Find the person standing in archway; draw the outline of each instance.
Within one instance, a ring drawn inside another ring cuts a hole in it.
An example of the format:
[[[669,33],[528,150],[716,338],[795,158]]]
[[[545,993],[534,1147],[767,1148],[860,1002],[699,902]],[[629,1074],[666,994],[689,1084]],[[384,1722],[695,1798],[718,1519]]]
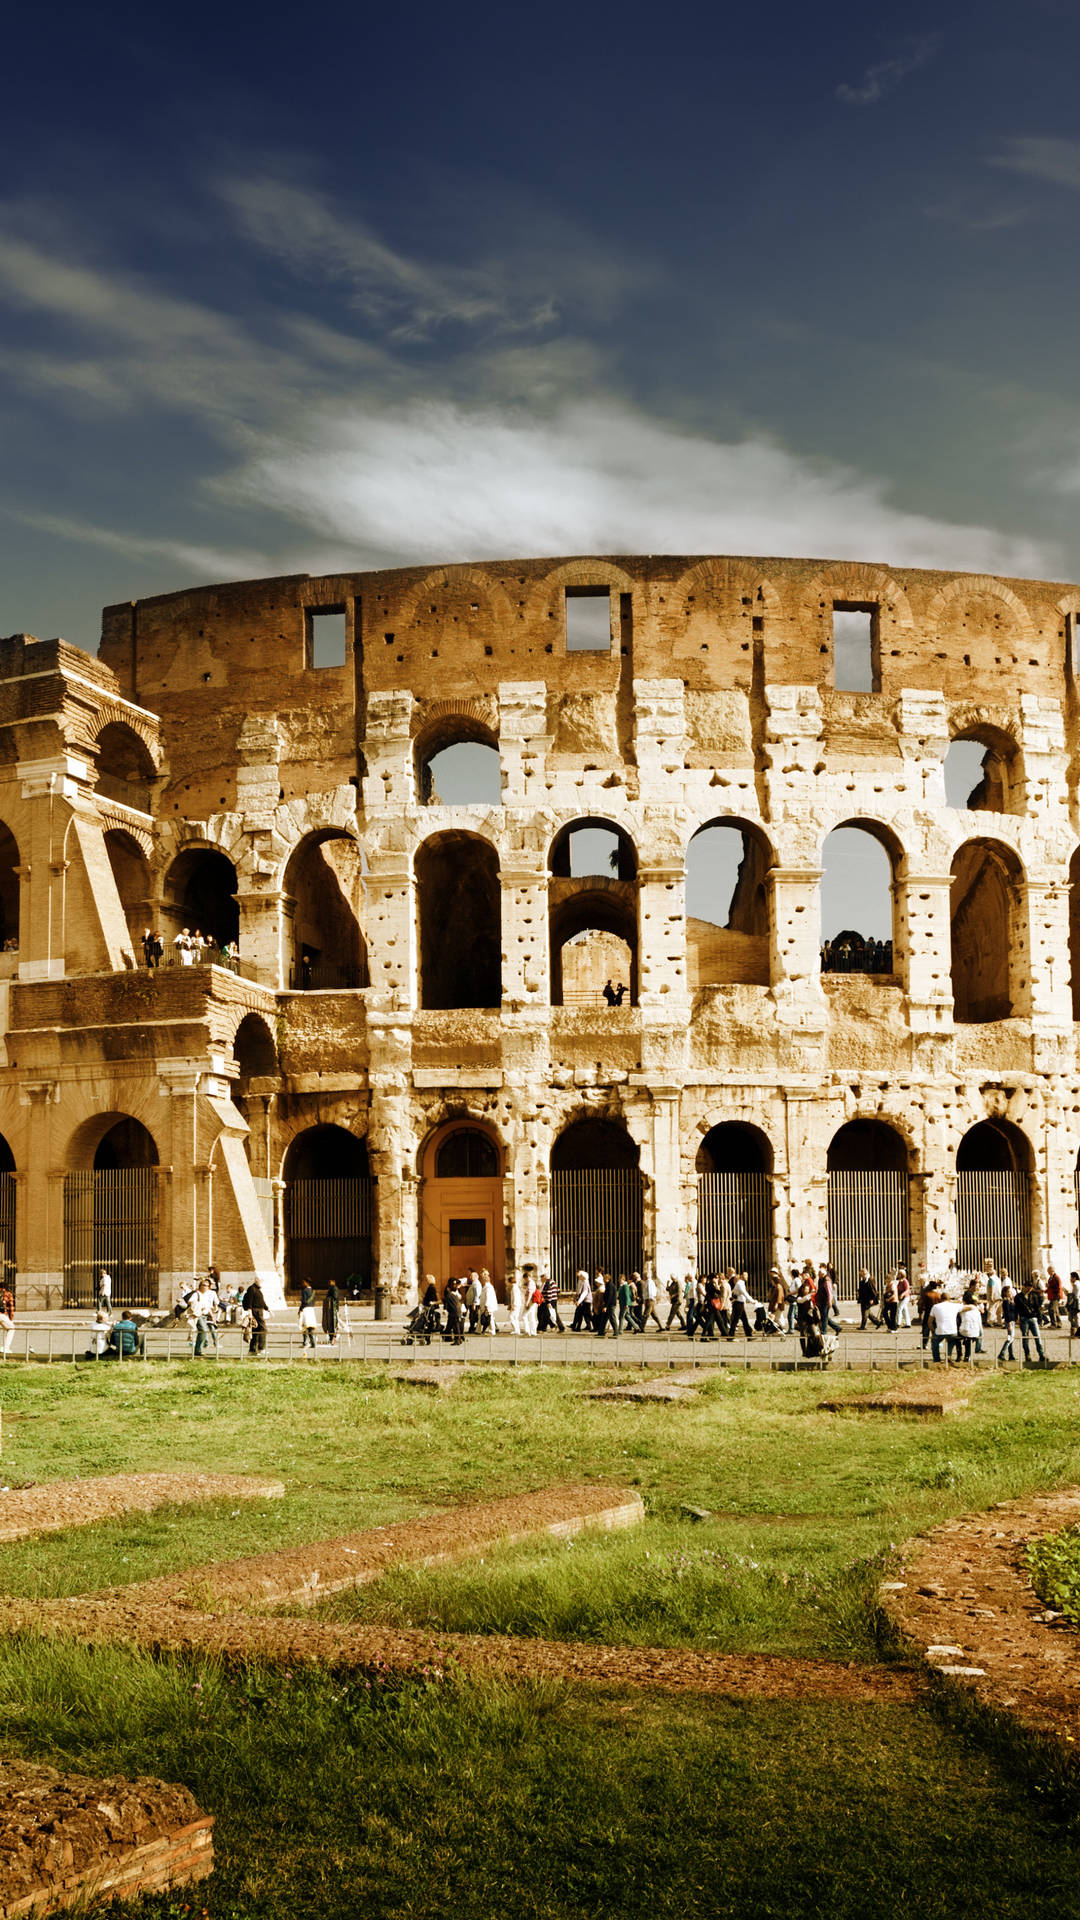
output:
[[[322,1309],[322,1327],[329,1346],[336,1347],[338,1340],[338,1325],[341,1297],[336,1281],[332,1279],[324,1297]]]
[[[111,1313],[113,1284],[112,1277],[105,1266],[100,1269],[95,1305],[107,1314]]]

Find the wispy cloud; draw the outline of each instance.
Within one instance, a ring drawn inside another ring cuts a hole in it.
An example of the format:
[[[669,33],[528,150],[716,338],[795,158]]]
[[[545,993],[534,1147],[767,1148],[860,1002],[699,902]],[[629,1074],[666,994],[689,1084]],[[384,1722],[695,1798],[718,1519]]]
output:
[[[213,546],[164,538],[150,538],[99,526],[69,517],[27,512],[10,515],[18,524],[65,540],[121,553],[130,559],[165,559],[185,572],[206,580],[234,579],[252,577],[266,571],[270,563],[265,553],[251,550],[229,550]]]
[[[941,43],[941,36],[935,33],[912,37],[902,42],[895,53],[867,67],[856,83],[840,83],[836,89],[836,97],[850,106],[874,106],[912,74],[929,63],[937,53]]]
[[[270,441],[214,486],[229,503],[271,508],[349,546],[361,563],[575,552],[640,551],[779,553],[874,558],[894,563],[1037,574],[1051,564],[1046,547],[978,526],[949,524],[891,504],[884,483],[839,466],[803,459],[760,438],[729,444],[687,434],[614,400],[602,405],[568,401],[544,420],[521,411],[436,404],[349,411],[309,422],[302,437]]]
[[[1075,191],[1080,191],[1080,140],[1061,137],[1017,136],[1006,139],[997,153],[988,157],[988,164]]]

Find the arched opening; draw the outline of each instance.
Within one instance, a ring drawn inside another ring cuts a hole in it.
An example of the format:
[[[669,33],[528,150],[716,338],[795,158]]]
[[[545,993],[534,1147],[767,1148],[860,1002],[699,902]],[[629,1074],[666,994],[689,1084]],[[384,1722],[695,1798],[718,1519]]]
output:
[[[138,954],[144,932],[151,928],[152,913],[149,863],[139,844],[131,834],[119,829],[108,829],[104,836],[106,850],[133,946]]]
[[[886,1122],[862,1118],[844,1124],[833,1137],[827,1152],[829,1257],[837,1275],[840,1297],[854,1299],[860,1267],[866,1266],[880,1285],[898,1265],[910,1270],[910,1182],[908,1149],[902,1135]]]
[[[739,822],[718,820],[701,827],[689,841],[686,863],[686,907],[688,984],[692,993],[704,986],[735,984],[769,985],[770,975],[770,912],[767,876],[773,864],[772,848],[758,830]]]
[[[4,1136],[0,1135],[0,1282],[17,1300],[16,1221],[17,1191],[15,1161],[9,1144]]]
[[[498,857],[489,843],[471,834],[452,832],[434,836],[418,848],[415,859],[420,963],[420,1005],[425,1010],[498,1008],[502,999],[501,889]]]
[[[417,797],[422,805],[495,807],[501,804],[502,792],[500,753],[497,738],[490,728],[471,716],[456,713],[438,717],[425,728],[415,745],[415,773]]]
[[[19,944],[20,859],[17,843],[11,830],[0,821],[0,951],[17,952]]]
[[[973,840],[963,844],[952,861],[951,920],[951,969],[955,1020],[959,1023],[983,1023],[1011,1018],[1016,1010],[1014,984],[1021,965],[1022,916],[1020,912],[1021,864],[1012,850],[995,841]]]
[[[1080,846],[1071,857],[1069,868],[1069,944],[1072,1010],[1073,1021],[1080,1021]]]
[[[153,759],[146,745],[134,729],[122,722],[112,722],[103,727],[97,738],[94,751],[97,773],[96,789],[99,795],[147,814],[151,813],[153,785],[156,775]]]
[[[773,1156],[770,1142],[757,1128],[741,1122],[722,1122],[711,1128],[701,1141],[696,1158],[698,1190],[697,1270],[705,1276],[724,1272],[730,1267],[748,1274],[755,1285],[765,1282],[774,1257]]]
[[[632,840],[622,829],[599,817],[570,822],[555,836],[549,856],[549,936],[552,1004],[584,1006],[638,1004],[638,900],[636,852]]]
[[[279,1065],[274,1037],[266,1021],[252,1012],[243,1018],[234,1037],[233,1054],[238,1071],[230,1086],[231,1098],[249,1126],[245,1149],[271,1244],[275,1241],[270,1133],[273,1101],[280,1084]]]
[[[978,1122],[961,1138],[956,1155],[956,1261],[961,1270],[980,1270],[992,1259],[1001,1275],[1009,1275],[1015,1283],[1029,1279],[1032,1265],[1031,1216],[1031,1187],[1035,1161],[1030,1143],[1018,1127],[1004,1119],[994,1118]]]
[[[293,852],[285,871],[286,914],[291,920],[291,954],[288,986],[294,990],[353,989],[369,985],[366,945],[361,929],[364,896],[363,855],[355,839],[345,832],[329,830],[308,835]]]
[[[490,1130],[465,1117],[442,1126],[427,1144],[421,1159],[421,1271],[433,1274],[441,1289],[448,1280],[464,1277],[472,1269],[489,1271],[500,1297],[505,1270],[505,1229],[501,1147]]]
[[[86,1308],[95,1304],[102,1267],[111,1275],[113,1306],[152,1306],[158,1304],[159,1276],[158,1227],[158,1149],[146,1125],[129,1115],[109,1114],[92,1118],[77,1129],[69,1148],[70,1169],[64,1176],[64,1306]]]
[[[236,897],[238,883],[236,870],[229,858],[217,849],[201,846],[186,849],[175,858],[166,876],[162,914],[167,963],[175,959],[189,965],[183,956],[192,949],[177,944],[186,930],[189,936],[202,935],[207,948],[236,947],[239,933],[239,912]]]
[[[599,1270],[617,1277],[620,1272],[642,1271],[644,1259],[644,1200],[638,1148],[621,1123],[590,1118],[571,1123],[557,1138],[552,1148],[550,1199],[552,1272],[561,1290],[571,1290],[576,1272],[584,1266],[592,1275]]]
[[[973,727],[957,734],[950,743],[944,762],[946,801],[950,808],[992,812],[1014,811],[1013,798],[1018,787],[1019,756],[1015,742],[1002,730],[990,727]]]
[[[894,917],[894,869],[900,851],[883,828],[850,822],[829,832],[822,847],[821,914],[821,972],[826,975],[852,973],[892,976],[895,970]]]
[[[291,1141],[283,1165],[286,1286],[298,1291],[306,1282],[326,1288],[333,1281],[352,1294],[372,1287],[372,1182],[366,1141],[337,1125],[325,1124],[306,1129]]]

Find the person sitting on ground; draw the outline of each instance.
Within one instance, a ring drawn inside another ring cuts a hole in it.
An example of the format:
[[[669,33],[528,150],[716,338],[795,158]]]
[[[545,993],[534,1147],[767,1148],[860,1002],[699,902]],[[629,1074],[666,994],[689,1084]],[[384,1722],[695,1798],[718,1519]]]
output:
[[[103,1357],[108,1350],[111,1328],[109,1317],[102,1309],[98,1309],[91,1325],[91,1345],[86,1351],[85,1358],[97,1360]]]
[[[133,1318],[129,1309],[125,1308],[111,1330],[105,1358],[125,1359],[137,1353],[145,1358],[145,1332]]]

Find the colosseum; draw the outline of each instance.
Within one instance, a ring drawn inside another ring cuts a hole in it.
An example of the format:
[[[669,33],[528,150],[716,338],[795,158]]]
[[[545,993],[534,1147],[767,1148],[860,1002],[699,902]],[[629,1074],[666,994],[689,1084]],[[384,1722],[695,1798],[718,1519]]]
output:
[[[106,1263],[121,1301],[169,1301],[177,1284],[211,1262],[235,1281],[257,1273],[276,1298],[310,1274],[409,1296],[419,1274],[549,1267],[566,1286],[579,1264],[687,1272],[831,1254],[849,1292],[857,1264],[1078,1265],[1080,862],[1077,587],[837,562],[653,556],[491,563],[240,582],[107,607],[98,654],[16,634],[2,648],[0,1246],[21,1306],[84,1305]],[[881,874],[845,927],[822,939],[821,882],[836,831],[862,836]]]

